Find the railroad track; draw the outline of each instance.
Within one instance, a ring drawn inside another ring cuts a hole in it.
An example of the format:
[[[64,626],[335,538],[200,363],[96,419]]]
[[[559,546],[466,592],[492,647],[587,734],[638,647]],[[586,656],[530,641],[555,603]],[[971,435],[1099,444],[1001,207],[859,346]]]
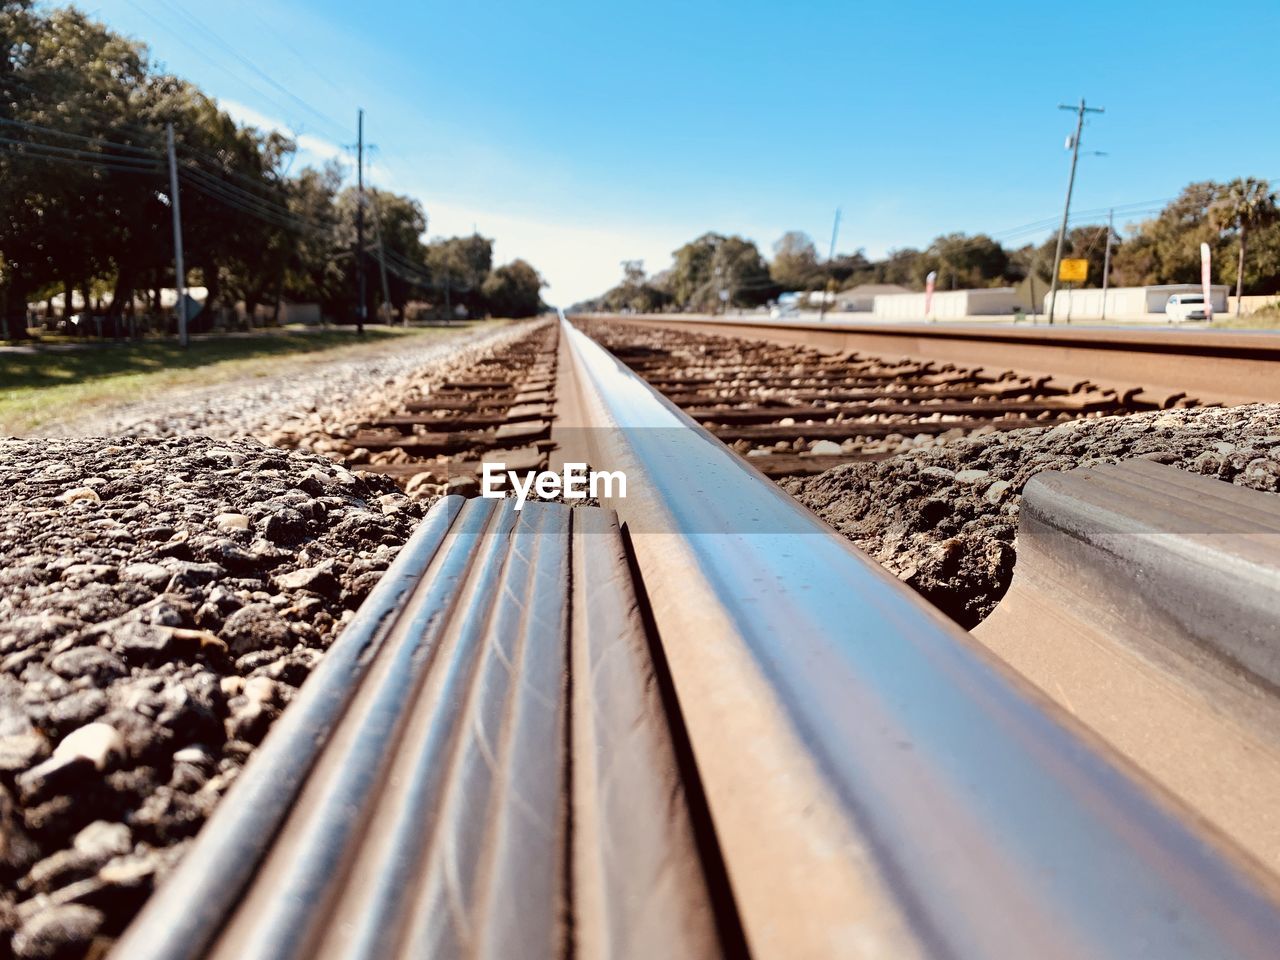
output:
[[[1162,407],[1182,396],[1193,396],[1206,403],[1236,404],[1280,401],[1280,382],[1275,375],[1280,359],[1280,338],[1269,332],[1226,330],[1198,331],[1120,327],[984,323],[869,322],[835,318],[823,322],[776,320],[751,316],[677,317],[657,315],[649,317],[612,317],[610,323],[683,331],[695,331],[818,348],[830,354],[857,352],[871,356],[898,357],[977,368],[1017,371],[1069,380],[1085,380],[1123,393],[1139,383],[1143,389],[1136,399]]]
[[[445,491],[472,495],[479,491],[476,480],[485,459],[506,461],[512,469],[536,470],[546,465],[555,393],[558,326],[545,322],[533,326],[530,332],[475,360],[464,370],[424,382],[399,399],[397,411],[361,422],[334,441],[348,459],[366,471],[387,474],[405,483],[416,477]]]
[[[852,352],[829,354],[810,346],[777,344],[720,336],[698,330],[657,329],[597,321],[583,327],[616,356],[692,418],[772,478],[820,473],[843,463],[880,459],[944,438],[1046,425],[1083,417],[1129,413],[1172,406],[1195,406],[1197,401],[1182,394],[1154,399],[1136,385],[1121,389],[1101,387],[1086,379],[1065,380],[1047,375],[1028,376],[1011,369],[995,370],[913,359],[889,361]]]
[[[974,639],[935,612],[771,483],[755,466],[776,456],[820,456],[809,447],[737,457],[724,444],[812,443],[817,424],[839,424],[843,458],[877,455],[876,440],[1101,413],[1061,405],[1070,396],[1122,410],[1137,396],[963,369],[806,354],[779,385],[764,374],[777,354],[734,343],[709,352],[606,348],[564,322],[535,328],[484,376],[454,378],[344,439],[392,456],[368,466],[399,476],[472,480],[478,461],[522,449],[540,465],[573,459],[628,474],[628,492],[599,508],[448,497],[440,501],[269,735],[181,865],[115,947],[118,957],[650,956],[1271,957],[1280,938],[1278,887],[1249,842],[1251,824],[1209,827],[1178,773],[1154,771],[1140,744],[1109,746],[1086,727],[1109,703],[1076,721],[990,653],[1027,626]],[[1209,715],[1243,668],[1269,698],[1280,565],[1264,551],[1244,550],[1235,563],[1260,590],[1238,621],[1253,631],[1205,667],[1206,617],[1179,620],[1186,591],[1151,595],[1148,615],[1179,623],[1180,656],[1204,668],[1198,691]],[[1182,572],[1203,531],[1174,524],[1168,552],[1149,562]],[[1077,523],[1075,545],[1040,534],[1041,554],[1061,566],[1101,541]],[[1253,516],[1280,531],[1272,504],[1217,503],[1218,513]],[[1188,682],[1184,663],[1168,661],[1142,677],[1149,687]],[[501,412],[556,397],[549,417],[506,421]],[[736,435],[725,427],[790,427],[787,436]],[[1054,488],[1096,520],[1088,491]],[[1160,475],[1190,505],[1208,495]],[[528,423],[517,447],[502,427]],[[1034,575],[1018,591],[1034,609]],[[1055,516],[1048,493],[1036,517]]]

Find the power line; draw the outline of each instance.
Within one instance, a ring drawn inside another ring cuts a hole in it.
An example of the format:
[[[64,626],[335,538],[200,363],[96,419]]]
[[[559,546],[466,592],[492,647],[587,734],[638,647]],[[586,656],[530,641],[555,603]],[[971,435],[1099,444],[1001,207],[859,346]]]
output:
[[[348,91],[336,84],[330,76],[323,71],[316,68],[308,58],[294,47],[286,37],[251,7],[247,7],[249,14],[261,24],[276,40],[282,47],[292,54],[297,61],[339,95],[346,96]]]
[[[310,232],[315,235],[326,238],[331,237],[331,232],[325,228],[295,217],[277,213],[260,205],[240,198],[227,190],[225,185],[189,178],[190,170],[184,168],[179,171],[186,178],[189,185],[209,197],[271,225],[295,232]]]
[[[139,169],[150,169],[158,167],[158,159],[150,161],[131,157],[109,156],[100,153],[26,140],[22,140],[0,136],[0,144],[26,148],[32,151],[52,155],[71,157],[96,161],[109,159],[114,165]]]
[[[10,146],[1,151],[8,159],[47,163],[59,163],[76,166],[108,170],[115,172],[149,174],[161,172],[162,168],[158,165],[152,169],[119,166],[106,162],[94,161],[28,152],[21,152]]]
[[[184,162],[182,169],[184,174],[210,184],[219,189],[248,204],[260,207],[279,216],[291,219],[318,229],[335,225],[333,221],[317,221],[296,212],[283,203],[270,199],[260,197],[195,166],[189,162]]]
[[[25,122],[0,118],[0,123],[50,135],[67,138],[90,145],[108,147],[125,147],[147,159],[98,153],[34,141],[0,137],[0,143],[15,148],[8,151],[11,155],[18,154],[21,148],[45,158],[56,157],[74,162],[82,161],[96,167],[129,172],[150,172],[159,169],[160,154],[142,148]],[[272,215],[272,223],[291,228],[300,226],[322,232],[324,226],[291,210],[273,198],[257,196],[222,180],[188,161],[183,168],[184,174],[200,179],[205,177],[206,185],[221,191],[218,198],[239,202],[241,209],[255,213],[265,212]],[[270,191],[273,186],[228,169],[218,163],[218,174],[235,178],[259,190]],[[213,159],[210,155],[191,148],[191,152]]]
[[[188,23],[192,28],[206,36],[222,49],[273,88],[325,123],[332,125],[332,129],[346,131],[344,126],[294,93],[276,80],[224,39],[204,22],[178,4],[171,4],[168,8]]]
[[[79,142],[116,149],[152,158],[158,156],[156,151],[131,144],[121,143],[98,137],[93,137],[19,120],[0,117],[0,125],[11,126],[35,132],[39,132],[61,137]]]
[[[283,115],[288,116],[292,111],[273,96],[266,92],[243,76],[234,72],[221,61],[212,57],[200,46],[187,39],[185,35],[190,29],[177,29],[170,23],[166,23],[157,12],[145,9],[135,0],[125,0],[143,16],[148,17],[158,29],[170,36],[201,59],[252,91],[262,100],[270,104]],[[204,32],[206,28],[200,27],[199,29]],[[161,7],[167,11],[172,8]]]

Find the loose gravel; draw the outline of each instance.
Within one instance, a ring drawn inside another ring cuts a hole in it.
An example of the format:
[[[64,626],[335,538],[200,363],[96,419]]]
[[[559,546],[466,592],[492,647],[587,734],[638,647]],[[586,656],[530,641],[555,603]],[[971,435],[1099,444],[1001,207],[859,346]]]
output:
[[[41,958],[85,955],[122,930],[234,780],[244,761],[412,532],[429,501],[407,499],[388,478],[355,474],[317,455],[276,450],[257,440],[169,439],[0,440],[0,957]]]
[[[258,437],[267,441],[274,435],[305,430],[316,421],[351,422],[347,409],[361,407],[385,391],[395,392],[403,381],[461,355],[471,355],[511,338],[521,327],[514,325],[473,331],[447,340],[402,339],[372,357],[318,363],[313,367],[284,374],[174,392],[82,418],[73,418],[41,432],[59,435],[90,436],[186,436],[194,433],[222,437]]]
[[[1018,515],[1023,487],[1032,476],[1044,470],[1067,470],[1143,457],[1269,493],[1280,493],[1280,405],[1251,405],[1246,407],[1181,409],[1130,416],[1075,420],[1052,427],[954,438],[917,438],[924,446],[884,461],[849,464],[812,477],[783,479],[780,485],[961,625],[970,629],[987,616],[1008,589],[1014,569]]]

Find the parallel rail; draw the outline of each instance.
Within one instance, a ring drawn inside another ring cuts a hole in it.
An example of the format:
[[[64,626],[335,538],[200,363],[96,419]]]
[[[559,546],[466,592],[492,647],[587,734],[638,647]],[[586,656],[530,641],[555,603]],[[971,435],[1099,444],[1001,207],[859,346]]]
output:
[[[576,427],[556,456],[628,473],[628,497],[612,500],[621,529],[602,511],[545,505],[517,518],[509,503],[441,501],[266,740],[180,866],[116,947],[116,956],[132,958],[238,957],[519,956],[996,957],[1272,958],[1280,936],[1277,889],[1169,797],[1142,781],[966,635],[830,530],[582,333],[562,323],[557,392],[567,397]]]
[[[834,352],[854,351],[887,358],[906,357],[920,361],[950,362],[965,366],[1016,370],[1022,373],[1088,378],[1099,385],[1124,391],[1138,383],[1152,398],[1184,394],[1199,398],[1202,402],[1230,404],[1280,401],[1280,335],[1264,331],[1200,331],[1106,327],[1085,327],[945,322],[790,321],[762,318],[653,315],[608,318],[612,321],[711,332],[782,343],[815,346]]]

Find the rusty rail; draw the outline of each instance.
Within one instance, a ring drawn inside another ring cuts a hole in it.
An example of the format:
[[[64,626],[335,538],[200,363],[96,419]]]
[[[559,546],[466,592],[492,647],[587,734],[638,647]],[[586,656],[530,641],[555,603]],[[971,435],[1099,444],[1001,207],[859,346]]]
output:
[[[686,330],[699,330],[787,344],[804,344],[836,353],[850,351],[885,357],[906,357],[919,361],[950,362],[964,366],[1016,370],[1022,373],[1088,378],[1101,386],[1123,391],[1140,384],[1152,399],[1185,394],[1207,403],[1280,402],[1280,335],[1266,331],[1202,331],[1106,327],[1035,326],[1004,323],[824,321],[792,321],[745,317],[691,317],[655,315],[640,317],[613,317],[610,321]]]

